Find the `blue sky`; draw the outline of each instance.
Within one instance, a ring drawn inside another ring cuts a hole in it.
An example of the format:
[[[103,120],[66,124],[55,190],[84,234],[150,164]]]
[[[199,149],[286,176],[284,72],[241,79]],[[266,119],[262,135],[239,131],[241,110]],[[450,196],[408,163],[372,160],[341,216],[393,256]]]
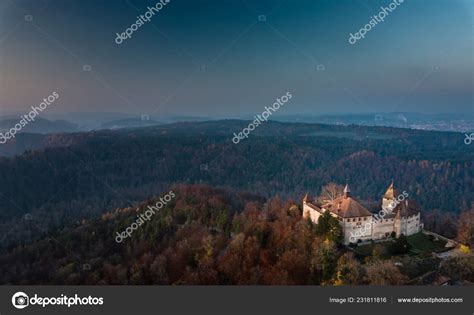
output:
[[[371,30],[355,46],[348,43],[349,33],[356,32],[391,1],[349,0],[332,1],[328,0],[173,0],[121,45],[115,43],[116,33],[124,31],[156,1],[58,0],[5,0],[0,5],[0,113],[11,111],[23,112],[54,91],[60,92],[60,101],[47,110],[54,113],[83,112],[121,112],[143,114],[171,114],[230,117],[261,112],[263,108],[288,91],[295,95],[283,114],[412,111],[428,113],[451,112],[458,113],[473,112],[474,38],[473,23],[474,1],[460,0],[407,0]],[[92,71],[83,71],[83,65],[90,65]],[[33,21],[25,21],[25,15],[32,15]],[[266,15],[266,21],[259,21],[258,15]]]

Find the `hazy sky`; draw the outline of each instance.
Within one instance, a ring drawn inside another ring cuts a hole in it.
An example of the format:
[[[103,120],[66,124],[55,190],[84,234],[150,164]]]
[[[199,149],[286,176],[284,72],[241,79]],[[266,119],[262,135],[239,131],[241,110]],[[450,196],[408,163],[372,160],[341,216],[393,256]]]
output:
[[[115,44],[116,32],[122,33],[156,1],[66,0],[1,0],[0,5],[0,114],[11,111],[24,112],[56,90],[61,99],[46,109],[52,113],[83,112],[122,112],[142,114],[178,114],[208,116],[214,115],[230,117],[243,114],[260,113],[278,97],[289,91],[295,96],[282,110],[283,114],[312,113],[416,111],[429,113],[444,112],[473,112],[474,69],[473,28],[474,0],[406,0],[354,45],[348,44],[349,33],[355,33],[392,1],[343,0],[173,0],[120,45]],[[266,21],[259,21],[258,15],[266,15]],[[92,71],[84,71],[84,65],[90,65]]]

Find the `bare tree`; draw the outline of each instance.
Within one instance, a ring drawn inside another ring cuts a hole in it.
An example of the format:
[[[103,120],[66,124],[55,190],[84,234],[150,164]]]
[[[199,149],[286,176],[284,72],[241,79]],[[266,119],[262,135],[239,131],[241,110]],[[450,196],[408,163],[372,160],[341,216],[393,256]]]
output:
[[[372,264],[366,267],[366,281],[371,285],[377,285],[381,286],[386,285],[401,285],[408,281],[408,277],[402,274],[398,268],[389,260],[383,261],[379,260],[381,261],[376,261]]]
[[[331,182],[322,187],[320,196],[317,199],[319,202],[324,203],[332,201],[343,194],[344,186]]]

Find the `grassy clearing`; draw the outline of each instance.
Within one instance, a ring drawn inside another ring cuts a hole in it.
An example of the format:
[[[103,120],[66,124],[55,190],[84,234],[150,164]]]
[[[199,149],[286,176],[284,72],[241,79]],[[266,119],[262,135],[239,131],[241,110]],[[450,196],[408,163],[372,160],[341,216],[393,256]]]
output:
[[[433,236],[427,235],[420,233],[415,234],[407,237],[408,242],[412,246],[412,250],[419,253],[426,252],[432,252],[441,250],[445,248],[446,241],[440,239],[436,241]]]
[[[410,255],[429,254],[429,253],[439,251],[445,248],[446,241],[442,240],[437,240],[432,236],[423,234],[422,232],[406,237],[406,240],[411,247],[409,252],[404,252]],[[380,256],[386,258],[388,258],[402,254],[399,249],[397,252],[396,241],[390,240],[385,241],[387,242],[371,243],[358,246],[353,249],[357,256],[362,257],[360,258],[371,256],[374,254],[374,248],[376,253]]]

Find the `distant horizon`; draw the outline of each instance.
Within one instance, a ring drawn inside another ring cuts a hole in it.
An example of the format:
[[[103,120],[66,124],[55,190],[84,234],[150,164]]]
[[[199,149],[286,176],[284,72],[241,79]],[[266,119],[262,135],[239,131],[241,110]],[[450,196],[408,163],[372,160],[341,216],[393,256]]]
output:
[[[285,113],[280,112],[274,114],[274,117],[297,116],[309,115],[310,116],[344,116],[349,115],[356,116],[382,114],[408,114],[429,116],[452,115],[465,115],[474,116],[474,111],[458,112],[432,112],[426,113],[418,111],[368,111],[366,112],[307,112]],[[57,112],[43,113],[38,117],[48,119],[48,117],[75,115],[118,115],[140,117],[146,114],[130,112],[98,111],[76,111],[72,112]],[[175,113],[155,113],[149,116],[160,117],[158,116],[169,117],[188,117],[207,118],[230,119],[241,117],[253,116],[258,113],[258,108],[254,113],[249,112],[249,113],[222,115],[199,115]],[[10,116],[21,115],[25,113],[18,111],[16,112],[10,111],[0,112],[0,118]]]
[[[281,114],[268,117],[268,122],[313,124],[370,126],[389,127],[420,130],[444,131],[470,133],[474,132],[474,114],[468,113],[443,113],[427,114],[416,112],[380,112],[376,113],[340,113],[310,114],[306,113],[296,114]],[[41,134],[64,132],[86,132],[94,130],[148,127],[178,123],[192,123],[228,121],[238,121],[247,122],[262,118],[257,114],[239,115],[222,117],[218,116],[199,116],[172,114],[139,115],[130,113],[118,113],[110,112],[106,113],[88,112],[81,113],[51,114],[36,116],[36,128],[29,129],[28,133],[43,133]],[[0,130],[8,130],[14,126],[22,116],[22,114],[0,115]]]

